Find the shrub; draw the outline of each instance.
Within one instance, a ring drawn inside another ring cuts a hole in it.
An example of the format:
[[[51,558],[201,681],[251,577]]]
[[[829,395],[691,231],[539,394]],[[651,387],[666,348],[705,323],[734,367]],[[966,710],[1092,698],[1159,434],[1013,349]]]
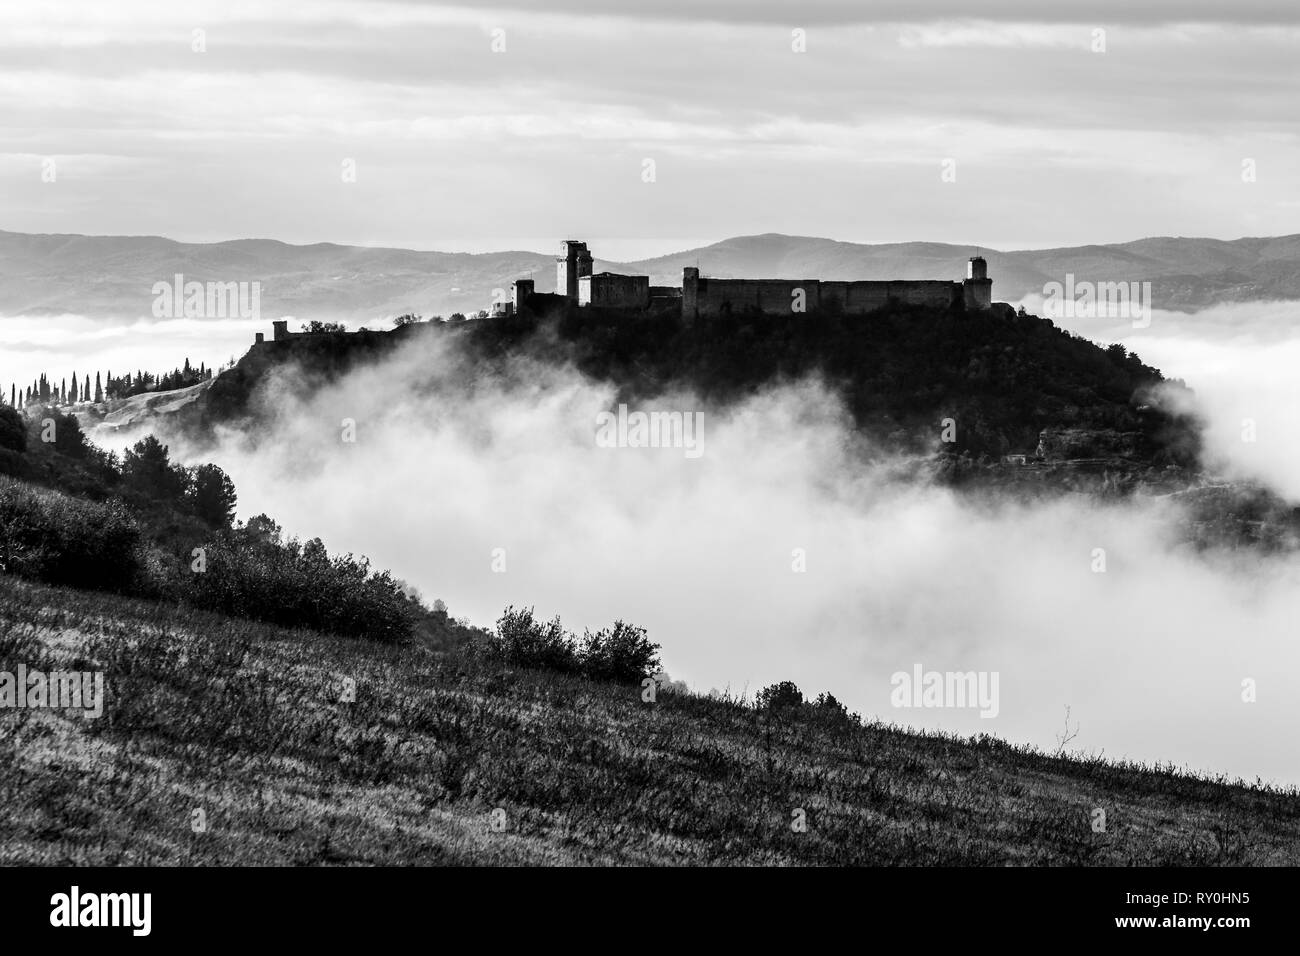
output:
[[[829,693],[823,692],[810,704],[815,718],[833,724],[845,723],[856,724],[861,723],[861,716],[855,713],[850,713],[845,705]]]
[[[578,653],[580,670],[589,678],[624,683],[638,683],[661,668],[658,653],[660,645],[650,642],[644,629],[616,621],[611,629],[603,629],[595,633],[587,632]]]
[[[302,544],[292,539],[286,542],[260,535],[260,527],[253,533],[232,533],[204,546],[202,572],[185,567],[177,584],[178,595],[198,607],[290,627],[301,627],[350,636],[393,642],[410,636],[420,615],[419,605],[404,594],[401,585],[387,572],[371,572],[368,560],[347,555],[330,557],[318,538]]]
[[[565,630],[558,616],[549,622],[537,621],[533,607],[517,609],[510,605],[498,620],[494,632],[483,632],[474,645],[474,651],[482,658],[522,667],[539,668],[582,675],[590,679],[623,683],[637,683],[660,669],[659,645],[649,641],[644,629],[617,620],[612,627],[593,632],[587,631],[581,643]]]
[[[22,415],[9,405],[0,405],[0,448],[16,452],[26,451],[27,441],[26,427]]]
[[[761,710],[777,710],[795,708],[802,706],[804,702],[803,694],[793,682],[783,681],[764,688],[758,693],[755,700],[755,706]]]
[[[544,668],[572,673],[579,671],[578,653],[573,637],[564,631],[558,616],[550,622],[543,623],[535,619],[533,608],[519,609],[509,606],[496,623],[496,629],[476,643],[476,649],[484,658],[523,667]]]
[[[94,502],[32,487],[7,479],[0,479],[0,570],[50,583],[89,589],[123,592],[135,591],[142,583],[142,535],[134,518],[120,500]]]

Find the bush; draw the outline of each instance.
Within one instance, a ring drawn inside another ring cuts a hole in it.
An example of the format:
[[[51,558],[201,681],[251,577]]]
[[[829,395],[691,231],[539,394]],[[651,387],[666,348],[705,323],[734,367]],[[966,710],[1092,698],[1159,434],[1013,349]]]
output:
[[[94,502],[28,486],[8,479],[0,479],[0,570],[49,583],[98,590],[134,592],[144,583],[141,531],[134,518],[120,500]]]
[[[804,701],[803,694],[793,682],[783,681],[766,687],[758,693],[755,700],[755,706],[761,710],[776,710],[797,708],[803,705]]]
[[[476,648],[484,658],[517,666],[543,668],[573,673],[579,672],[577,649],[572,636],[565,633],[558,617],[546,623],[535,620],[533,608],[519,609],[509,606],[496,623],[496,630],[478,642]]]
[[[831,724],[847,723],[854,724],[860,724],[861,718],[859,714],[849,712],[846,706],[829,693],[823,691],[811,704],[813,715],[818,719]]]
[[[522,667],[541,668],[582,675],[590,679],[623,683],[639,683],[642,679],[659,670],[658,645],[648,641],[645,630],[620,621],[595,633],[587,631],[581,644],[563,628],[559,616],[546,623],[536,620],[533,608],[517,609],[511,606],[499,618],[494,632],[484,633],[474,645],[475,652],[482,658]]]
[[[9,405],[0,405],[0,448],[16,452],[26,451],[27,441],[26,427],[22,415]]]
[[[587,632],[579,652],[579,665],[583,673],[590,678],[625,683],[638,683],[661,668],[657,652],[661,646],[648,641],[645,629],[616,621],[611,629],[602,629],[594,634]]]
[[[198,607],[288,627],[301,627],[344,635],[393,642],[410,636],[420,615],[419,604],[406,596],[400,584],[387,572],[371,572],[368,560],[347,555],[330,557],[320,540],[279,542],[278,536],[266,537],[260,524],[251,532],[243,529],[204,546],[201,570],[185,567],[177,584],[178,595]]]

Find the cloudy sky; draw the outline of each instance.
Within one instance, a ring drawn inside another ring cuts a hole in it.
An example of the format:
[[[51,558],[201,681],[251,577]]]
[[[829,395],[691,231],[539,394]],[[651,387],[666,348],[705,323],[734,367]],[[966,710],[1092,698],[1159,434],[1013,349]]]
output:
[[[864,241],[930,239],[1007,248],[1119,241],[1149,235],[1241,236],[1294,233],[1300,211],[1295,103],[1300,102],[1300,6],[1289,0],[1223,3],[1097,0],[1086,5],[1024,0],[902,2],[703,0],[513,2],[487,8],[426,3],[323,0],[309,4],[181,0],[7,0],[0,8],[0,228],[16,231],[162,235],[196,241],[249,237],[456,249],[553,248],[557,236],[586,236],[616,259],[656,253],[727,236],[770,231]]]

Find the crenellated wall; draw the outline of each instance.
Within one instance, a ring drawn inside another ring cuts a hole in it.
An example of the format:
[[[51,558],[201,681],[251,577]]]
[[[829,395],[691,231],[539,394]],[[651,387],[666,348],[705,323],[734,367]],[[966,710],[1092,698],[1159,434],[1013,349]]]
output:
[[[727,311],[739,312],[754,309],[771,314],[786,314],[817,309],[836,310],[848,314],[864,314],[882,308],[892,300],[900,303],[942,309],[971,303],[963,283],[941,280],[834,281],[810,279],[798,280],[701,278],[696,268],[688,267],[683,272],[683,310],[686,317],[715,315]]]

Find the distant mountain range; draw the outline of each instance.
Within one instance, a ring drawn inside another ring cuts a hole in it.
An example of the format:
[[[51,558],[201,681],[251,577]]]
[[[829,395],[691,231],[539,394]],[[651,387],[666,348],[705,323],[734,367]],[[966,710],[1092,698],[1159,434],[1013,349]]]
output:
[[[445,315],[488,308],[495,289],[508,289],[512,279],[533,276],[539,292],[554,291],[555,256],[526,251],[468,254],[322,244],[294,245],[272,240],[237,240],[205,244],[175,242],[164,238],[25,234],[0,231],[0,316],[73,313],[92,317],[137,318],[152,315],[153,285],[183,273],[186,281],[261,282],[261,316],[268,318],[285,315],[362,323],[410,312]],[[680,285],[683,266],[698,265],[705,276],[747,278],[902,279],[963,278],[967,257],[978,252],[987,257],[995,300],[1015,302],[1072,273],[1077,281],[1151,281],[1154,306],[1191,311],[1226,302],[1300,299],[1300,235],[1230,240],[1161,237],[1116,244],[1003,252],[984,248],[925,242],[868,245],[816,238],[766,234],[733,238],[699,248],[634,263],[596,259],[595,269],[650,275],[652,284]]]

